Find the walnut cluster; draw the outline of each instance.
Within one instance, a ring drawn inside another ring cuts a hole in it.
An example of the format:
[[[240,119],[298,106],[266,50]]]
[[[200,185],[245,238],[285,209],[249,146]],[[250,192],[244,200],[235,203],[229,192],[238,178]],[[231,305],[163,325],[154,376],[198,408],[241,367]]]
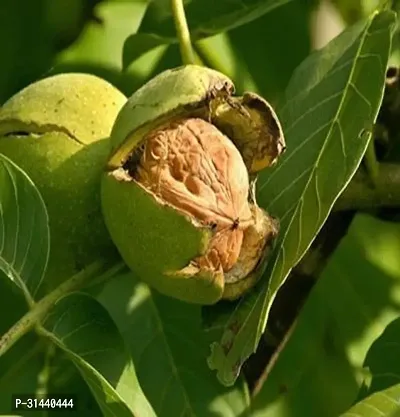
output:
[[[146,138],[145,147],[137,171],[137,181],[164,201],[196,219],[201,224],[210,226],[214,234],[206,255],[194,261],[201,267],[221,269],[226,272],[232,269],[239,257],[243,243],[244,231],[254,224],[253,213],[248,201],[249,189],[249,180],[248,173],[241,154],[231,141],[214,126],[203,119],[195,118],[189,118],[173,122],[168,126],[154,131]]]

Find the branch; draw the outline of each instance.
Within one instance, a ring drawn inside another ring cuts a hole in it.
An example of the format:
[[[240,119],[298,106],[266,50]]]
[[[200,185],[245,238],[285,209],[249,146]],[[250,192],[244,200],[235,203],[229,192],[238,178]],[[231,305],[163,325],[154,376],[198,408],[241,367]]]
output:
[[[53,307],[57,300],[66,295],[83,287],[88,282],[96,278],[100,275],[108,278],[114,275],[125,267],[124,263],[120,262],[114,265],[109,269],[105,270],[109,266],[109,262],[103,261],[96,261],[63,283],[53,291],[35,304],[33,308],[29,311],[5,334],[0,339],[0,357],[6,353],[20,338],[33,329],[35,325],[43,319]]]
[[[337,201],[333,209],[334,211],[353,210],[359,210],[383,207],[400,207],[400,165],[387,163],[381,163],[379,167],[379,171],[376,178],[376,183],[373,187],[369,178],[365,172],[359,170]]]

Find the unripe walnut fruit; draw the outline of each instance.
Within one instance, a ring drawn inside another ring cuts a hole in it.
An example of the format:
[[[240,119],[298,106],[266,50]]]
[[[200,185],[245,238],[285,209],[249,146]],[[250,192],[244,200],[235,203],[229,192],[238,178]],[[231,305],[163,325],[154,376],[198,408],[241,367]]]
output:
[[[232,97],[233,83],[223,75],[207,68],[189,65],[164,72],[139,89],[128,101],[118,116],[111,135],[112,151],[102,182],[102,201],[104,217],[112,238],[126,263],[145,281],[163,293],[185,301],[203,304],[213,304],[222,298],[234,300],[255,284],[264,268],[269,248],[278,231],[278,222],[257,206],[255,199],[255,180],[259,170],[274,163],[285,146],[282,132],[278,119],[269,104],[254,94],[247,93],[242,97]]]
[[[10,158],[26,172],[38,188],[43,197],[49,214],[50,236],[50,255],[44,290],[49,290],[101,256],[109,256],[114,250],[102,217],[100,201],[100,178],[110,150],[109,134],[117,115],[127,98],[111,84],[95,76],[87,74],[70,73],[52,76],[33,83],[16,94],[5,103],[0,111],[0,152]]]

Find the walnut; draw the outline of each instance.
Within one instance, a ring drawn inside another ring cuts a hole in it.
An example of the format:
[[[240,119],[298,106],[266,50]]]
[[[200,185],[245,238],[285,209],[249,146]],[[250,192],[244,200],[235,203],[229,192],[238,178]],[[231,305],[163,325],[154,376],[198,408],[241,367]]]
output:
[[[102,181],[102,206],[108,230],[122,257],[129,267],[153,288],[164,294],[189,302],[214,305],[219,299],[237,299],[256,283],[263,273],[270,247],[278,231],[278,223],[256,204],[255,187],[258,172],[274,164],[285,147],[281,126],[273,109],[267,101],[253,93],[246,93],[242,96],[234,96],[234,85],[228,77],[212,69],[193,65],[187,65],[163,72],[138,89],[130,98],[118,116],[111,135],[111,152]]]
[[[193,217],[202,224],[212,226],[215,233],[206,256],[194,260],[199,264],[217,269],[221,267],[224,272],[229,271],[237,261],[242,246],[244,230],[254,223],[248,199],[249,189],[249,180],[247,170],[240,153],[230,140],[211,124],[199,118],[189,118],[173,122],[168,126],[152,132],[147,139],[144,151],[138,169],[138,182],[169,204]]]

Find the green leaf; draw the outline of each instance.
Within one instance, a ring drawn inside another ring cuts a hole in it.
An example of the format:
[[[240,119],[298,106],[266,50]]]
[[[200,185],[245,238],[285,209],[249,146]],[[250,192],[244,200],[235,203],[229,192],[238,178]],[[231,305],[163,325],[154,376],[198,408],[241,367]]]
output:
[[[134,361],[137,374],[144,392],[153,406],[158,417],[183,416],[226,417],[239,415],[249,404],[246,388],[242,380],[233,387],[227,388],[220,385],[212,372],[205,365],[205,359],[208,352],[208,344],[201,327],[201,307],[185,303],[163,296],[151,290],[145,283],[138,281],[131,273],[114,278],[96,290],[98,299],[109,311],[125,340]]]
[[[51,361],[51,372],[46,371],[46,359],[44,353],[50,344],[34,333],[30,332],[19,340],[6,354],[0,357],[0,414],[12,414],[12,407],[11,396],[20,394],[33,393],[48,386],[47,391],[51,393],[63,393],[67,395],[74,395],[82,399],[79,405],[79,410],[74,411],[74,417],[86,417],[89,411],[95,416],[99,416],[99,411],[87,385],[70,361],[65,359],[61,360],[60,355],[56,355]],[[0,335],[2,335],[27,312],[28,306],[19,288],[10,279],[0,279],[0,305],[3,312],[0,316]],[[23,416],[29,417],[30,412],[24,412]]]
[[[332,3],[340,14],[346,23],[351,24],[356,22],[372,13],[375,8],[379,6],[380,0],[372,0],[374,1],[366,0],[333,0]]]
[[[61,414],[66,416],[87,417],[88,414],[95,417],[100,417],[102,414],[87,384],[83,379],[76,368],[62,350],[56,349],[54,344],[31,332],[16,343],[6,354],[0,358],[0,414],[11,414],[13,410],[12,397],[21,394],[46,392],[51,393],[63,394],[68,397],[73,396],[78,399],[79,403],[76,410]],[[46,417],[51,417],[59,415],[59,411],[50,411]],[[23,416],[29,417],[33,412],[24,411]]]
[[[310,37],[309,22],[312,5],[303,1],[293,1],[266,14],[249,24],[238,27],[228,32],[204,39],[196,42],[195,47],[200,50],[200,54],[205,64],[222,72],[234,80],[236,90],[239,94],[244,91],[253,91],[263,96],[272,104],[276,103],[281,98],[295,68],[303,61],[310,51]],[[281,23],[290,21],[290,31]]]
[[[192,40],[194,41],[227,31],[253,21],[268,12],[294,0],[243,0],[239,1],[233,0],[190,0],[185,2],[185,12],[190,30]],[[137,33],[130,36],[125,42],[123,56],[124,68],[133,62],[144,53],[159,45],[178,42],[172,14],[170,0],[158,0],[150,2]]]
[[[400,384],[400,316],[388,325],[380,337],[372,345],[367,355],[363,366],[368,369],[371,374],[371,381],[363,386],[360,393],[359,398],[362,399],[371,394],[385,389],[396,384]]]
[[[136,376],[134,367],[121,336],[110,315],[100,303],[87,294],[74,293],[60,299],[46,318],[41,332],[67,353],[88,384],[105,416],[126,416],[155,417],[155,413],[142,392]]]
[[[54,1],[26,2],[26,0],[1,0],[0,5],[0,45],[1,55],[0,80],[0,105],[19,90],[40,77],[51,67],[56,48],[61,43],[69,42],[80,32],[80,22],[82,17],[82,8],[81,1],[73,0],[68,3],[68,7],[64,7],[61,1]],[[56,23],[57,15],[62,15],[61,25]],[[45,3],[50,3],[47,9]]]
[[[400,250],[400,224],[385,222],[366,215],[357,215],[349,229],[348,233],[343,239],[316,283],[298,317],[296,326],[288,342],[282,351],[264,384],[252,404],[252,417],[276,417],[287,416],[287,410],[291,410],[290,417],[336,417],[345,411],[356,402],[360,387],[369,376],[367,370],[363,368],[366,356],[371,346],[388,324],[400,315],[400,266],[398,254]],[[392,362],[393,369],[398,363],[398,357]]]
[[[159,36],[155,34],[147,33],[136,33],[129,36],[124,44],[123,51],[123,68],[126,68],[132,63],[141,57],[148,52],[160,46],[171,44],[166,39]]]
[[[302,257],[325,221],[334,203],[356,171],[369,142],[371,127],[375,121],[383,95],[385,75],[391,43],[392,32],[395,21],[395,13],[388,11],[374,14],[371,18],[348,29],[322,49],[312,54],[298,67],[286,91],[286,102],[279,112],[287,142],[287,152],[274,169],[259,178],[259,203],[280,220],[280,232],[264,277],[253,293],[239,303],[227,324],[221,342],[211,344],[212,351],[208,361],[211,368],[218,370],[218,378],[224,384],[231,384],[237,376],[241,365],[255,350],[261,335],[264,330],[271,305],[278,290],[285,280],[291,269]]]
[[[212,0],[184,0],[185,11],[192,38],[197,39],[209,36],[226,31],[250,22],[260,17],[266,13],[293,0],[243,0],[239,2],[235,0],[220,0],[216,2]],[[168,38],[176,39],[176,32],[172,15],[172,11],[170,0],[159,0],[155,1],[151,1],[142,20],[139,30],[140,33],[153,33]]]
[[[0,271],[18,286],[28,301],[32,301],[35,294],[39,287],[44,275],[47,265],[49,253],[49,233],[48,216],[44,202],[38,190],[28,176],[12,161],[0,154]]]
[[[400,413],[400,383],[383,391],[377,392],[362,401],[358,403],[339,417],[399,417]]]
[[[34,334],[28,334],[14,345],[7,354],[0,357],[0,414],[12,413],[11,395],[20,393],[35,392],[39,373],[43,362],[40,348]],[[27,311],[27,305],[19,289],[8,279],[0,278],[0,304],[3,313],[0,316],[0,335],[2,335]]]
[[[146,2],[142,1],[112,2],[101,2],[94,7],[93,13],[97,20],[88,20],[80,37],[72,44],[58,55],[56,64],[50,73],[71,72],[88,72],[100,76],[113,84],[128,96],[147,80],[160,57],[163,51],[155,50],[133,63],[127,71],[122,71],[122,63],[121,54],[125,40],[131,33],[137,30],[146,8]]]
[[[67,396],[72,396],[78,399],[79,403],[76,410],[73,410],[71,417],[87,417],[88,415],[96,417],[101,417],[103,414],[89,386],[84,379],[79,371],[74,364],[63,350],[57,348],[54,358],[50,361],[49,366],[47,388],[47,393],[55,393]],[[54,413],[44,417],[56,417],[56,414],[60,415],[59,411],[55,410]],[[56,348],[52,342],[49,346]]]
[[[12,413],[12,403],[11,399],[13,395],[32,393],[36,392],[38,385],[39,375],[42,370],[44,361],[44,353],[43,344],[39,341],[37,336],[31,333],[24,337],[9,351],[7,355],[0,358],[0,414]]]

